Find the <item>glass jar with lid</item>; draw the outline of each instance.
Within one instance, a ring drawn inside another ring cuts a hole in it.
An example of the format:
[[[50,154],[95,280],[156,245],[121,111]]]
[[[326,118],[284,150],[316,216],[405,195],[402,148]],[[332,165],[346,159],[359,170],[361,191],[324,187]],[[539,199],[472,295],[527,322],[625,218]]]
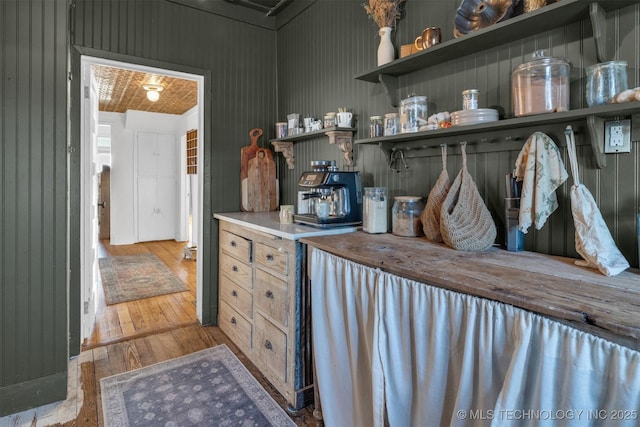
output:
[[[420,216],[424,208],[425,204],[423,198],[419,196],[395,196],[392,211],[392,233],[399,236],[416,237],[423,236],[423,228],[420,220]]]
[[[384,117],[384,136],[395,135],[399,133],[399,129],[400,123],[399,114],[396,112],[392,112],[390,113],[386,113]]]
[[[370,116],[370,136],[371,138],[383,136],[384,132],[384,128],[383,117],[378,115],[374,116]]]
[[[411,133],[420,131],[420,127],[426,127],[428,118],[427,97],[425,96],[413,96],[400,101],[400,133]]]
[[[375,233],[387,233],[388,221],[387,216],[388,212],[387,195],[387,191],[385,187],[364,187],[363,214],[363,231],[374,234]]]

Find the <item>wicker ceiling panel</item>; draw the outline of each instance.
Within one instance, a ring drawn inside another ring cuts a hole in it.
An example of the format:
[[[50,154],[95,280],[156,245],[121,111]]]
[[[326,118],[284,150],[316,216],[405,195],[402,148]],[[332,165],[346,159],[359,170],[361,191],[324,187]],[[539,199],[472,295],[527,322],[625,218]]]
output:
[[[197,105],[197,81],[189,80],[101,65],[93,64],[92,70],[97,83],[99,96],[99,111],[121,113],[131,110],[181,115],[190,109]],[[146,84],[152,84],[161,85],[165,88],[160,92],[160,99],[155,102],[149,101],[146,96],[146,92],[142,87]]]

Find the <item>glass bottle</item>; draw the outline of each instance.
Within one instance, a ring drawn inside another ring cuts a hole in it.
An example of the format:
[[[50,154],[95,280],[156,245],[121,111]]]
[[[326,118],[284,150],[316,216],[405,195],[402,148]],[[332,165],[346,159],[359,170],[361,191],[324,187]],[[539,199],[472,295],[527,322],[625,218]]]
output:
[[[399,236],[415,237],[424,236],[423,229],[420,217],[425,205],[423,198],[419,196],[395,196],[392,211],[392,233]]]
[[[375,233],[386,233],[388,225],[387,212],[387,193],[386,188],[382,187],[364,187],[363,214],[363,231],[374,234]]]

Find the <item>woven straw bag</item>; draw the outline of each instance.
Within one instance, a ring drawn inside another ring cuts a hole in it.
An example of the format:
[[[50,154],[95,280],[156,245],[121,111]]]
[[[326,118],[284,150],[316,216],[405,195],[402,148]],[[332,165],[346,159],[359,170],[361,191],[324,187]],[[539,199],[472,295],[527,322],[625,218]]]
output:
[[[443,241],[440,229],[440,224],[441,206],[445,199],[451,185],[450,179],[446,167],[446,144],[441,145],[442,159],[442,170],[434,186],[430,192],[424,209],[420,217],[424,233],[427,239],[432,242],[438,243]]]
[[[468,251],[482,251],[490,248],[493,244],[497,235],[496,228],[490,213],[480,195],[474,182],[467,169],[466,144],[462,143],[461,148],[463,165],[461,170],[455,179],[442,205],[440,218],[441,232],[444,242],[453,249]]]

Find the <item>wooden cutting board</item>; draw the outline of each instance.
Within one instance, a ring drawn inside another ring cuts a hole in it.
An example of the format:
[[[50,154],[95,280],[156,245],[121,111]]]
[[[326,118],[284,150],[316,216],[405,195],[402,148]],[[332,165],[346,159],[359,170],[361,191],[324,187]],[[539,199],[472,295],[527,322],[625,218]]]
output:
[[[251,146],[241,148],[241,210],[251,212],[260,212],[273,211],[278,208],[279,200],[278,188],[275,169],[275,165],[272,152],[268,149],[261,148],[256,144],[262,133],[261,129],[256,128],[251,130],[249,133],[251,141]]]
[[[259,149],[255,157],[248,162],[246,193],[246,210],[252,212],[263,212],[276,210],[278,206],[278,197],[276,185],[276,181],[275,164],[272,158],[268,157],[267,152],[271,152],[267,149]]]

